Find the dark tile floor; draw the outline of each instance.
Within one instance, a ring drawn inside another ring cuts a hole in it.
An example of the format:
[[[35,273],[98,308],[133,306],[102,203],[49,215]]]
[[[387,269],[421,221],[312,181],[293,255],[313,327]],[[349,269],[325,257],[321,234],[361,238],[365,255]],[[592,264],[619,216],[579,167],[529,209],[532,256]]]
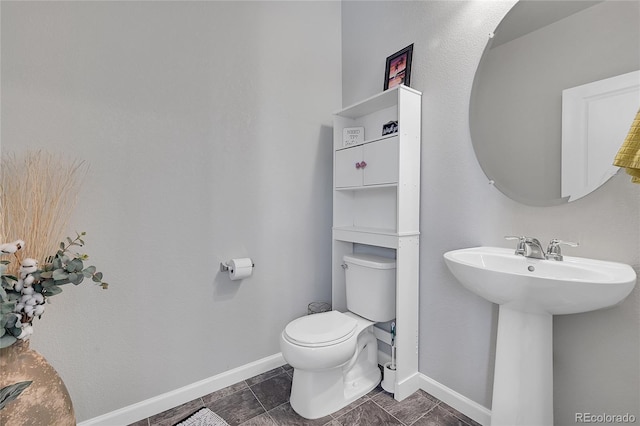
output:
[[[251,378],[135,423],[130,426],[171,426],[183,420],[203,407],[207,407],[223,418],[232,426],[270,426],[289,425],[312,426],[365,426],[386,425],[423,426],[479,426],[479,424],[422,390],[416,392],[401,402],[397,401],[379,386],[368,394],[339,411],[323,418],[314,420],[304,419],[294,412],[289,403],[289,399],[293,369],[289,366],[283,366]]]

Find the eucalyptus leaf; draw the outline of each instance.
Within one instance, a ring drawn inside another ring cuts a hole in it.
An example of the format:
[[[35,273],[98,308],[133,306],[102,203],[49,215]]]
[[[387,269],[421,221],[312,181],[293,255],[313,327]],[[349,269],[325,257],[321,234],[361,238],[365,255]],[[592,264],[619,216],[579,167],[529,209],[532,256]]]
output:
[[[69,263],[68,268],[69,271],[72,272],[82,271],[83,267],[84,267],[83,262],[79,258],[75,258]]]
[[[54,258],[52,263],[54,270],[63,268],[62,267],[62,262],[60,258],[56,257],[57,258]]]
[[[43,288],[46,289],[50,287],[55,285],[55,283],[53,279],[52,278],[41,282]]]
[[[84,275],[83,275],[80,273],[74,273],[76,272],[69,274],[69,281],[75,285],[79,285],[84,279]]]
[[[15,302],[3,302],[1,303],[0,304],[0,314],[4,315],[5,314],[13,312],[13,311],[15,308]]]
[[[47,287],[46,290],[46,296],[53,296],[58,294],[62,292],[62,289],[56,285],[52,285],[54,286]]]
[[[3,275],[2,278],[11,281],[18,281],[18,278],[12,275]]]
[[[3,315],[2,320],[0,324],[2,324],[2,329],[15,327],[15,324],[18,318],[15,314],[7,314]]]
[[[12,335],[7,333],[1,337],[0,338],[0,348],[5,348],[13,344],[17,339],[13,336]]]
[[[64,280],[68,278],[68,274],[61,268],[57,268],[59,269],[54,270],[52,276],[52,278],[56,281]]]

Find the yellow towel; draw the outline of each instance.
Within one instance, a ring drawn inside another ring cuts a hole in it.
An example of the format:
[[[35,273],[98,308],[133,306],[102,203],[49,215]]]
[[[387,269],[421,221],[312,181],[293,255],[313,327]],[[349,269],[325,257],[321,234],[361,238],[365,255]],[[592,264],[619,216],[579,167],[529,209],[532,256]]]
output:
[[[640,109],[637,113],[626,138],[616,156],[613,163],[615,166],[624,167],[627,173],[632,176],[632,182],[640,184]]]

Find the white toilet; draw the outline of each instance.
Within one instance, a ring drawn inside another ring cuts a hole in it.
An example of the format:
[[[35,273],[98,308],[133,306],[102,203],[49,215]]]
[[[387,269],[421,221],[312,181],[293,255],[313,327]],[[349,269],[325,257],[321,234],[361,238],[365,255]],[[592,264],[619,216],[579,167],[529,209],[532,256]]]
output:
[[[353,254],[344,256],[347,308],[349,312],[343,313],[332,311],[298,318],[289,323],[281,334],[280,345],[283,357],[294,369],[290,403],[293,409],[304,418],[316,419],[337,411],[374,389],[382,379],[377,360],[377,341],[373,333],[373,323],[390,321],[395,318],[395,260],[367,254]]]

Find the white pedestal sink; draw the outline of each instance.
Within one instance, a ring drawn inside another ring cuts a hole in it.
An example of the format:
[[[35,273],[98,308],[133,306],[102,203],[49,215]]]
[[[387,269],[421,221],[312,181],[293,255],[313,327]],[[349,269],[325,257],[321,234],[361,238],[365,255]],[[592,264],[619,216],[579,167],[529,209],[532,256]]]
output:
[[[499,311],[491,426],[553,426],[552,315],[578,313],[610,307],[622,301],[632,290],[636,281],[636,274],[630,266],[625,264],[565,256],[563,261],[532,259],[516,255],[512,249],[489,247],[479,247],[451,251],[444,254],[445,262],[453,274],[466,288],[492,302],[500,305]]]

